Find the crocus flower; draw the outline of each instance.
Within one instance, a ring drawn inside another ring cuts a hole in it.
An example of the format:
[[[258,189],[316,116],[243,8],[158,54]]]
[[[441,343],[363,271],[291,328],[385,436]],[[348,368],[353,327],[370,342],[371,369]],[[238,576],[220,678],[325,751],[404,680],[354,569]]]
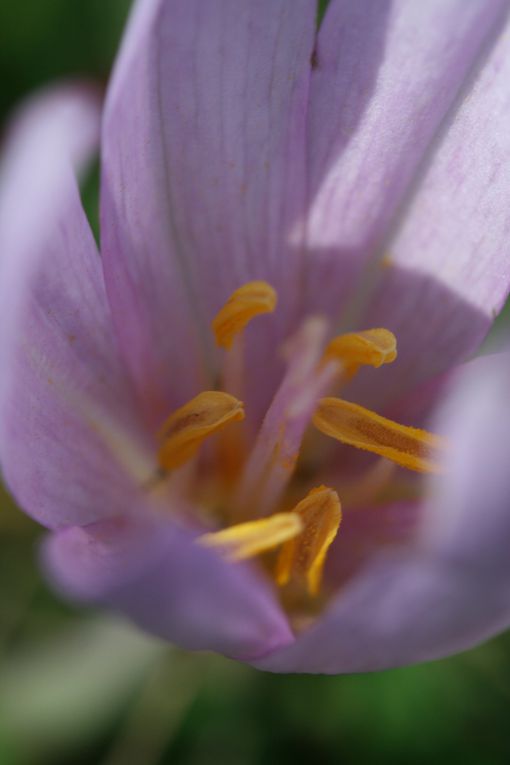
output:
[[[51,577],[64,593],[120,611],[150,632],[188,648],[214,650],[274,671],[337,672],[371,670],[444,656],[480,641],[510,623],[508,529],[510,411],[506,403],[510,365],[506,354],[457,366],[474,355],[508,293],[510,213],[510,60],[507,0],[331,0],[318,32],[313,0],[139,0],[135,5],[102,111],[100,257],[80,201],[75,175],[96,149],[99,110],[93,92],[69,85],[38,96],[13,124],[4,159],[1,208],[0,455],[5,478],[20,506],[50,530],[42,555]]]

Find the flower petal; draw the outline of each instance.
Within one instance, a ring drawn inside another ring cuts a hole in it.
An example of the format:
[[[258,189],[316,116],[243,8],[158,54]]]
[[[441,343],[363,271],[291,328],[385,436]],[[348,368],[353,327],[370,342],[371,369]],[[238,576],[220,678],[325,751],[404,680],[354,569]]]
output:
[[[391,225],[413,180],[423,163],[469,75],[483,55],[485,47],[499,25],[507,3],[503,0],[488,3],[484,0],[432,0],[424,2],[362,0],[355,3],[331,0],[318,39],[315,71],[312,79],[309,126],[311,212],[308,226],[309,262],[309,296],[313,305],[337,313],[342,301],[353,289],[361,270],[377,248],[382,247]],[[442,213],[437,225],[442,225],[449,218]],[[450,249],[442,254],[445,260],[452,254]]]
[[[210,374],[211,319],[234,290],[250,280],[266,279],[280,292],[280,308],[297,296],[298,252],[290,263],[283,238],[289,221],[302,212],[304,201],[304,148],[307,87],[315,24],[315,4],[304,0],[264,0],[254,3],[249,0],[141,0],[137,3],[108,94],[104,125],[102,211],[103,253],[107,287],[119,336],[139,389],[152,401],[150,415],[157,420],[208,385],[199,375]]]
[[[112,522],[104,522],[88,528],[72,528],[54,534],[47,539],[43,553],[50,575],[60,589],[74,598],[93,599],[120,611],[151,633],[190,649],[212,650],[239,658],[257,657],[289,643],[293,639],[286,619],[268,585],[248,565],[227,563],[215,552],[195,543],[191,535],[168,524],[136,523],[120,519]]]
[[[439,427],[446,430],[455,446],[449,466],[449,475],[434,480],[431,500],[424,509],[419,536],[414,548],[376,555],[344,588],[330,611],[319,624],[301,637],[295,644],[257,664],[263,668],[282,672],[295,671],[332,673],[370,671],[438,658],[470,647],[510,625],[510,606],[508,541],[510,534],[510,472],[508,468],[508,444],[510,440],[510,409],[508,405],[508,390],[510,382],[510,353],[500,358],[485,359],[467,368],[454,396],[439,415]]]
[[[5,479],[22,507],[42,523],[50,527],[90,521],[123,510],[132,490],[102,440],[99,432],[110,432],[110,423],[135,428],[129,418],[133,408],[112,337],[98,251],[81,205],[73,167],[83,165],[97,146],[98,106],[96,95],[81,86],[62,86],[39,95],[27,105],[13,126],[4,157],[0,202],[0,303],[3,311],[0,327],[0,457]]]
[[[510,74],[510,58],[508,50],[509,21],[501,27],[496,41],[464,99],[448,123],[398,232],[389,246],[389,254],[381,285],[371,302],[368,314],[362,321],[371,327],[373,321],[381,321],[398,335],[399,356],[394,368],[381,370],[377,377],[377,390],[371,399],[364,399],[370,405],[385,399],[393,401],[420,383],[464,360],[476,351],[503,305],[510,288],[509,238],[510,234],[510,180],[507,170],[510,160],[510,100],[508,89]]]

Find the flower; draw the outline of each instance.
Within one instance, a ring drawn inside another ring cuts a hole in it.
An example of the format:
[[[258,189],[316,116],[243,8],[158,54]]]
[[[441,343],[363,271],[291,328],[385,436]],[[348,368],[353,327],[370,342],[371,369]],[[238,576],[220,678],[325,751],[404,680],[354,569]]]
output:
[[[475,353],[508,294],[510,112],[507,1],[435,0],[425,3],[332,0],[317,33],[316,3],[306,0],[138,0],[134,9],[102,111],[101,259],[82,207],[74,175],[95,151],[99,109],[94,93],[81,86],[61,86],[32,100],[12,126],[5,156],[0,211],[0,378],[0,456],[5,478],[21,506],[50,530],[42,558],[58,588],[76,598],[107,604],[155,634],[189,648],[214,650],[274,671],[337,672],[372,670],[438,657],[468,647],[509,624],[507,505],[510,487],[505,455],[510,419],[505,400],[510,363],[506,353],[453,369]],[[417,427],[431,420],[431,432]]]

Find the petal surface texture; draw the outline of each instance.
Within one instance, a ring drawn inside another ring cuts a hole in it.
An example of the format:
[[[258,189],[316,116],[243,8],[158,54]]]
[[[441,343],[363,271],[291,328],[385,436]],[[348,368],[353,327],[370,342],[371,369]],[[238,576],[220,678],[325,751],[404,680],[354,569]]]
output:
[[[485,56],[501,26],[508,3],[504,0],[488,3],[483,0],[432,0],[426,3],[392,0],[351,2],[331,0],[318,36],[309,107],[309,188],[311,209],[307,228],[310,270],[307,280],[310,297],[318,307],[337,311],[346,295],[351,294],[365,265],[385,243],[405,200],[434,155],[439,137],[457,123],[455,116],[473,72],[485,62]],[[504,135],[495,136],[497,119],[489,135],[500,144],[506,144]],[[436,225],[443,230],[448,219],[441,211]],[[472,139],[483,140],[484,130],[474,129]],[[460,136],[455,142],[458,150],[464,150]],[[452,255],[450,248],[442,253],[445,259]],[[386,321],[372,326],[387,326]],[[487,114],[479,119],[490,121]],[[506,80],[502,74],[500,88]]]
[[[73,528],[51,535],[43,552],[47,567],[58,586],[71,596],[97,600],[122,612],[148,631],[189,649],[206,649],[243,659],[263,655],[291,642],[293,638],[286,620],[268,585],[245,565],[227,563],[216,553],[196,543],[189,533],[178,530],[167,524],[152,526],[148,523],[136,525],[132,522],[115,521],[101,523],[89,529]]]
[[[507,296],[510,279],[507,254],[510,219],[507,202],[509,191],[507,168],[510,146],[510,105],[508,95],[508,0],[482,1],[440,0],[424,3],[331,0],[319,34],[309,108],[309,173],[308,270],[305,277],[310,305],[340,315],[342,330],[385,326],[396,334],[400,344],[398,361],[373,375],[364,369],[345,397],[398,418],[397,399],[475,352]]]
[[[510,625],[510,606],[508,541],[510,534],[510,474],[508,470],[508,441],[510,437],[510,410],[507,405],[510,376],[510,355],[476,361],[466,369],[452,398],[447,402],[436,424],[446,431],[454,446],[448,464],[448,475],[433,479],[430,500],[424,508],[417,541],[405,550],[375,554],[342,589],[331,609],[320,623],[298,639],[294,646],[270,657],[257,666],[279,672],[295,671],[332,673],[371,671],[439,658],[470,647]]]
[[[308,91],[309,63],[315,30],[315,4],[306,0],[260,0],[149,0],[136,3],[107,98],[103,132],[102,247],[108,291],[120,339],[140,390],[151,403],[150,416],[157,419],[170,403],[177,406],[211,383],[211,320],[229,295],[243,283],[264,278],[278,291],[282,318],[288,316],[290,299],[297,295],[297,265],[300,255],[284,243],[291,221],[302,214],[305,190],[304,169],[305,115]]]
[[[123,473],[100,433],[113,433],[110,422],[134,432],[128,414],[133,408],[114,345],[98,253],[80,199],[73,169],[83,165],[97,148],[98,128],[98,104],[95,95],[85,87],[63,86],[35,97],[15,120],[8,138],[2,166],[0,201],[0,303],[3,311],[0,327],[0,457],[6,481],[22,507],[43,524],[52,528],[71,523],[84,523],[124,510],[128,498]]]
[[[464,87],[445,121],[409,195],[398,226],[388,242],[378,287],[371,298],[368,313],[362,320],[368,326],[384,318],[384,325],[396,333],[399,343],[399,356],[393,368],[381,369],[375,393],[366,375],[364,381],[373,396],[360,399],[372,407],[378,402],[391,403],[420,383],[448,369],[451,365],[465,360],[477,350],[508,295],[510,280],[510,211],[507,201],[510,196],[510,181],[507,170],[510,159],[510,96],[508,90],[510,71],[509,39],[510,23],[506,20],[491,34],[475,68],[465,82]],[[484,4],[486,14],[497,8],[496,4]]]

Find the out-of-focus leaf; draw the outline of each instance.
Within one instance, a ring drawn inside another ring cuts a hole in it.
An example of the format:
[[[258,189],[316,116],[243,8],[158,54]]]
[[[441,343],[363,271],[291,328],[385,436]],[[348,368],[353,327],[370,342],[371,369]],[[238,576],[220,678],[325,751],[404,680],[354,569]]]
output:
[[[94,620],[81,622],[71,629],[59,634],[56,640],[33,646],[30,650],[13,656],[0,670],[0,725],[4,739],[27,756],[37,751],[38,756],[78,744],[87,738],[105,731],[115,720],[120,711],[125,707],[148,673],[168,650],[164,645],[115,620],[98,618]]]
[[[0,0],[0,80],[2,84],[0,91],[0,116],[5,115],[15,102],[34,89],[54,79],[69,76],[87,76],[106,81],[114,52],[128,11],[132,0],[90,0],[74,2],[67,0],[21,0],[15,3],[10,0]]]

